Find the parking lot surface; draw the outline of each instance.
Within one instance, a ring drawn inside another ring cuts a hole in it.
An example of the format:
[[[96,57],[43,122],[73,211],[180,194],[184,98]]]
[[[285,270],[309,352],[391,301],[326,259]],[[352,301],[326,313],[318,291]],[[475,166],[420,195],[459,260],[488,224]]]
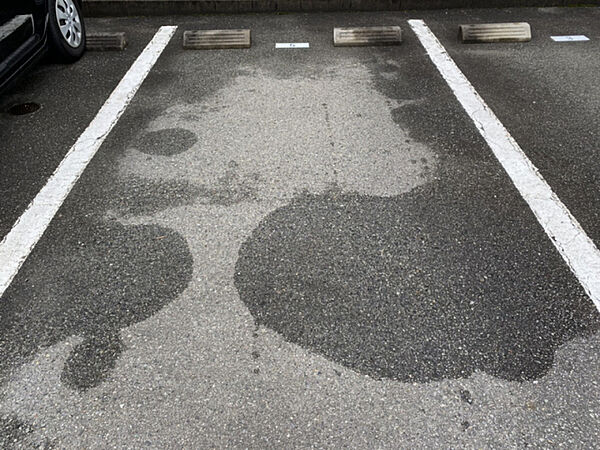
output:
[[[130,45],[124,52],[89,52],[75,66],[40,65],[0,99],[0,234],[4,238],[160,27],[174,24],[178,28],[139,89],[0,300],[0,441],[3,447],[179,448],[210,447],[400,447],[404,448],[595,447],[600,440],[600,316],[594,304],[425,51],[406,20],[422,18],[596,246],[600,241],[600,185],[597,155],[600,143],[600,10],[596,7],[422,12],[303,14],[88,19],[90,30],[127,31]],[[456,38],[459,23],[528,21],[534,34],[530,43],[463,45]],[[333,26],[401,25],[404,43],[393,47],[335,48],[331,43]],[[183,30],[251,28],[251,49],[192,51],[181,48]],[[38,101],[42,108],[32,115],[12,116],[3,111],[21,101]],[[555,43],[551,34],[586,34],[588,43]],[[275,49],[276,42],[309,42],[309,49]]]

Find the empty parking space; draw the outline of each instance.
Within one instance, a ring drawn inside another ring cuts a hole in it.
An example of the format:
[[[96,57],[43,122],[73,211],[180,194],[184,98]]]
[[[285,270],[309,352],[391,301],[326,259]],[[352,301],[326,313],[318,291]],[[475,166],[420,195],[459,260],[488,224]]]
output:
[[[519,18],[530,22],[533,29],[533,40],[526,44],[480,45],[462,45],[455,40],[456,22],[468,19],[459,13],[441,21],[433,19],[428,22],[457,63],[518,142],[531,160],[596,243],[600,242],[598,191],[598,151],[600,140],[598,117],[600,101],[598,82],[600,62],[596,56],[600,45],[600,15],[596,8],[585,8],[567,11],[557,8],[520,11]],[[477,20],[516,20],[515,11],[509,12],[482,12],[477,16]],[[556,42],[550,38],[557,35],[586,35],[590,41]]]
[[[178,30],[0,301],[0,435],[36,445],[51,443],[66,447],[327,446],[462,447],[592,444],[598,440],[598,311],[406,22],[414,15],[394,14],[231,16],[144,20],[143,33],[131,32],[130,45],[142,48],[161,25],[177,24]],[[586,173],[583,146],[563,150],[578,163],[569,167],[571,185],[560,178],[565,173],[542,158],[537,150],[562,143],[565,147],[578,138],[550,134],[503,78],[510,60],[539,44],[535,30],[547,25],[540,11],[528,11],[527,20],[542,17],[535,28],[532,43],[463,47],[455,38],[461,20],[485,21],[485,13],[422,16],[525,152],[594,239],[592,202],[582,218],[584,200],[575,202],[567,194],[582,188]],[[333,47],[332,28],[401,25],[403,44],[379,47]],[[251,29],[251,48],[208,50],[183,49],[183,31],[205,29]],[[534,96],[541,88],[528,76],[527,95],[558,120],[557,98],[570,98],[564,89],[556,97]],[[594,132],[590,110],[578,122],[573,109],[565,124]],[[113,19],[110,27],[134,30],[130,19]],[[102,105],[109,93],[92,92],[90,103]],[[275,43],[309,43],[305,48],[276,48]],[[97,54],[109,66],[114,55]]]
[[[106,64],[106,57],[98,53],[88,53],[80,63],[70,66],[53,65],[45,62],[36,67],[0,97],[0,165],[3,175],[0,179],[0,191],[2,211],[0,215],[0,237],[4,237],[47,181],[71,146],[87,126],[154,32],[154,28],[146,28],[140,23],[136,24],[137,38],[126,51],[110,55],[110,66]],[[26,103],[35,103],[40,109],[33,113],[16,116],[10,113],[11,107]],[[96,26],[92,22],[91,31]]]

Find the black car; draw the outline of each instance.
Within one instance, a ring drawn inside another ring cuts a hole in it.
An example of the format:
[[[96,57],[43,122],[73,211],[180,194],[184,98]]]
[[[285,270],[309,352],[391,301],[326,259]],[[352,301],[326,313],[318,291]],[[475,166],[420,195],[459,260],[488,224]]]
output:
[[[49,51],[54,59],[63,62],[72,62],[80,58],[85,48],[85,28],[81,11],[81,0],[0,0],[0,93],[20,73]]]

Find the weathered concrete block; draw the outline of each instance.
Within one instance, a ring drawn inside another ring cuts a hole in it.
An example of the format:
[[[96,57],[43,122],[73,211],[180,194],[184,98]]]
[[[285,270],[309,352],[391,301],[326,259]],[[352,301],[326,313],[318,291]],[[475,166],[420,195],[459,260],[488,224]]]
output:
[[[386,45],[399,45],[402,41],[401,27],[397,26],[376,26],[374,27],[335,28],[334,29],[334,46],[363,46]]]
[[[243,48],[250,48],[251,44],[251,34],[249,29],[239,29],[235,30],[207,30],[185,31],[183,37],[183,47],[186,49],[220,49]]]
[[[459,39],[465,43],[479,43],[508,42],[526,42],[531,40],[531,29],[528,23],[522,22],[520,23],[505,23],[483,24],[467,24],[459,26]]]
[[[100,51],[107,50],[123,50],[127,45],[126,36],[124,32],[98,32],[94,33],[86,33],[86,50],[96,50]]]

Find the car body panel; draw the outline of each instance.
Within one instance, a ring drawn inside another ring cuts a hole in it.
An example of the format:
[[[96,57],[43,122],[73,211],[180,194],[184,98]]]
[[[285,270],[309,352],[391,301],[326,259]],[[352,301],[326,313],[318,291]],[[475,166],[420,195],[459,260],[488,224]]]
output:
[[[49,16],[49,0],[2,0],[2,6],[0,6],[0,92],[4,91],[16,77],[37,61],[46,53],[48,40],[47,32]],[[78,2],[80,7],[82,2]]]

